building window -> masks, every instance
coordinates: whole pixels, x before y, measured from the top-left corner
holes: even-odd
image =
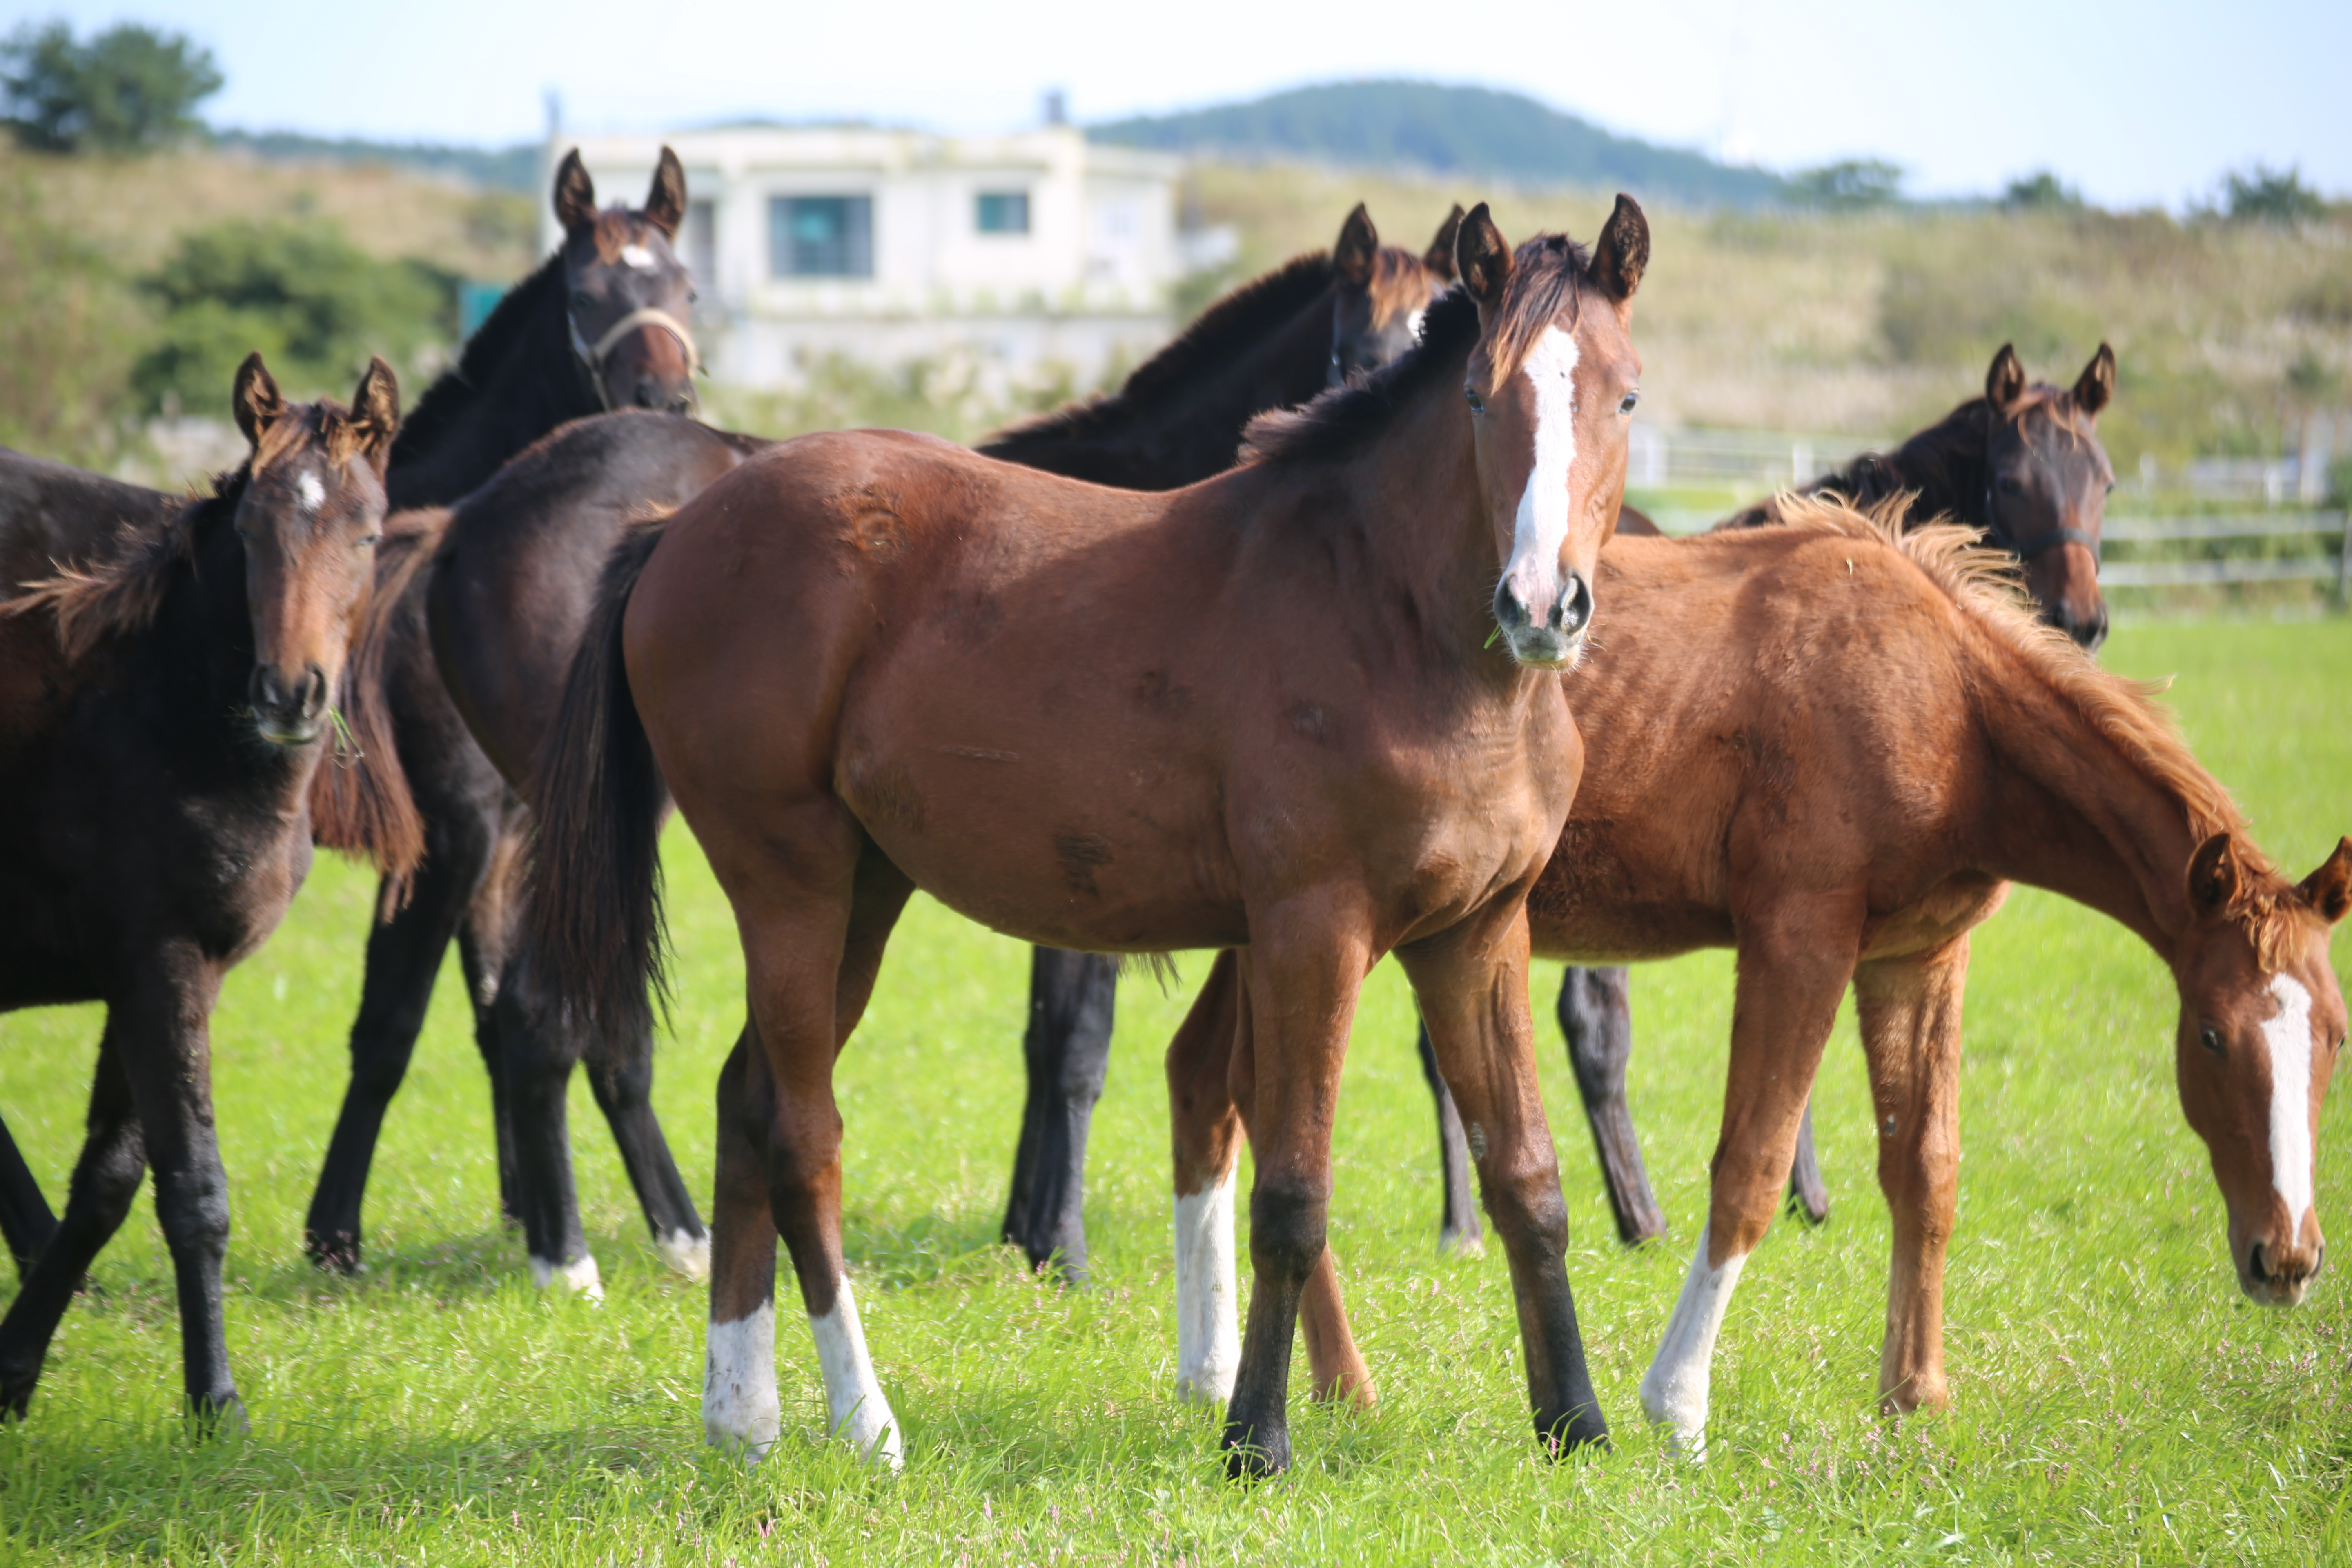
[[[871,278],[872,274],[871,198],[861,195],[773,197],[771,201],[771,273],[776,277]]]
[[[983,234],[1026,235],[1030,229],[1029,197],[1026,192],[982,192],[977,196],[977,228]]]

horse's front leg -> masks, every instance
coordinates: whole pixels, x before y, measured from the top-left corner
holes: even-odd
[[[0,1121],[0,1233],[16,1266],[20,1280],[28,1274],[58,1227],[58,1221],[37,1183],[4,1124]]]
[[[1256,1166],[1251,1206],[1254,1289],[1223,1440],[1233,1476],[1268,1475],[1286,1468],[1291,1458],[1286,1413],[1288,1374],[1302,1292],[1324,1255],[1330,1189],[1330,1146],[1341,1066],[1360,985],[1370,959],[1370,935],[1343,911],[1312,906],[1251,912],[1252,946],[1241,960],[1254,1053],[1252,1136]]]
[[[1565,1266],[1567,1218],[1555,1152],[1537,1083],[1528,991],[1528,936],[1523,908],[1461,925],[1398,954],[1416,991],[1439,1062],[1459,1106],[1488,1213],[1509,1259],[1537,1437],[1549,1452],[1608,1442],[1608,1428],[1592,1388]]]
[[[1857,1011],[1872,1087],[1879,1151],[1878,1175],[1890,1208],[1893,1234],[1887,1321],[1879,1387],[1880,1403],[1890,1414],[1945,1406],[1948,1398],[1943,1355],[1943,1291],[1946,1252],[1955,1222],[1959,1152],[1958,1101],[1962,1007],[1969,949],[1966,933],[1925,952],[1862,963],[1854,973]]]
[[[1735,912],[1740,935],[1730,1058],[1721,1136],[1713,1165],[1708,1218],[1659,1350],[1640,1387],[1645,1412],[1653,1422],[1669,1426],[1671,1443],[1694,1458],[1705,1458],[1713,1351],[1744,1263],[1769,1226],[1790,1172],[1803,1110],[1839,1002],[1853,969],[1864,912],[1858,899],[1840,891]]]
[[[154,1178],[157,1216],[173,1263],[182,1331],[185,1386],[188,1403],[201,1428],[223,1422],[242,1429],[246,1416],[230,1372],[226,1344],[222,1277],[231,1219],[226,1177],[219,1152],[211,1093],[208,1023],[222,972],[190,942],[163,946],[129,996],[110,1011],[110,1031],[116,1034]],[[119,1031],[112,1028],[116,1010],[123,1016]]]

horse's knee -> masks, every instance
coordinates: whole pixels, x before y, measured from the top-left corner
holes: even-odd
[[[1564,1258],[1568,1242],[1568,1215],[1555,1168],[1548,1173],[1536,1173],[1487,1183],[1487,1206],[1496,1227],[1507,1247],[1541,1258]]]
[[[225,1174],[216,1167],[194,1169],[157,1182],[157,1217],[168,1247],[175,1253],[191,1250],[216,1255],[225,1253],[230,1229],[230,1212]]]

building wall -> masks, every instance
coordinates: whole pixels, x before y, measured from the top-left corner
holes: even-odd
[[[578,140],[602,201],[641,202],[663,142],[674,147],[686,167],[693,211],[680,242],[682,256],[698,273],[697,331],[715,376],[751,386],[791,385],[810,366],[835,353],[887,365],[915,359],[977,361],[988,378],[1017,383],[1058,366],[1085,381],[1148,354],[1170,331],[1169,294],[1181,269],[1174,220],[1179,161],[1162,155],[1089,146],[1075,128],[1053,127],[1001,138],[961,139],[853,128],[744,129]],[[772,200],[793,197],[865,196],[871,202],[871,277],[777,277],[771,258]],[[977,221],[983,193],[1026,195],[1027,233],[982,233]],[[548,245],[559,239],[551,213],[541,218]]]

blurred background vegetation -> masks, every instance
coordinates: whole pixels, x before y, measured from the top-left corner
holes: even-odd
[[[1181,116],[1096,127],[1093,135],[1188,152],[1183,222],[1233,230],[1232,258],[1180,290],[1179,321],[1225,288],[1298,251],[1329,245],[1348,207],[1365,199],[1386,238],[1420,248],[1451,203],[1488,199],[1514,239],[1547,227],[1591,236],[1621,186],[1643,195],[1654,227],[1654,261],[1636,310],[1649,418],[1662,425],[1899,437],[1973,394],[1999,344],[2013,341],[2035,375],[2071,381],[2103,338],[2119,353],[2120,392],[2100,431],[2123,476],[2208,456],[2271,457],[2293,446],[2307,411],[2352,408],[2352,204],[2326,201],[2290,171],[2246,169],[2188,213],[2100,211],[2047,172],[1979,202],[1912,203],[1894,165],[1862,160],[1780,177],[1633,142],[1511,95],[1409,83],[1354,83]],[[0,108],[14,136],[0,161],[0,443],[101,468],[152,469],[151,422],[177,414],[219,415],[235,360],[262,347],[291,395],[342,393],[371,352],[390,358],[414,395],[455,350],[459,279],[517,279],[536,263],[537,152],[386,145],[203,131],[196,110],[221,81],[211,58],[184,39],[127,24],[83,39],[53,24],[24,26],[0,46]],[[710,417],[772,435],[843,424],[903,424],[967,439],[1083,387],[1054,382],[992,396],[959,367],[919,363],[883,372],[834,361],[792,395],[710,389]]]

